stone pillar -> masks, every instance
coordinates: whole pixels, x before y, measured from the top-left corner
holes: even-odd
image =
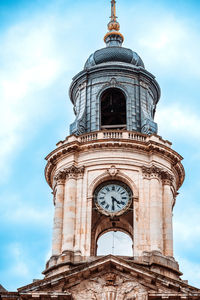
[[[61,172],[60,172],[54,178],[56,182],[55,191],[54,201],[55,206],[54,217],[53,234],[52,245],[52,256],[59,256],[61,253],[62,243],[62,239],[63,219],[63,215],[64,195],[65,173]]]
[[[164,255],[173,257],[173,235],[172,216],[172,211],[173,199],[174,199],[171,187],[172,183],[172,178],[168,173],[168,175],[163,181],[163,225],[164,245]]]
[[[150,231],[151,249],[152,251],[156,250],[157,251],[163,252],[163,244],[162,219],[162,201],[159,178],[151,178],[150,185]]]
[[[150,250],[153,251],[158,251],[162,253],[163,253],[163,223],[162,202],[161,177],[161,169],[160,169],[155,166],[153,166],[149,168],[143,167],[143,173],[146,178],[149,178],[150,182],[149,199],[149,210],[150,218],[149,222],[150,226]]]
[[[63,231],[63,236],[62,251],[63,253],[70,252],[74,252],[75,232],[76,209],[77,184],[77,177],[80,172],[82,172],[82,168],[78,168],[74,166],[71,167],[65,170],[66,176],[65,191],[64,210]]]
[[[83,230],[82,229],[82,212],[83,202],[82,204],[83,198],[83,173],[82,171],[79,175],[78,173],[77,184],[77,190],[76,209],[76,213],[75,232],[75,246],[74,250],[75,252],[77,262],[79,258],[82,254],[81,249],[81,235]]]
[[[80,247],[83,258],[84,257],[86,256],[86,248],[87,230],[87,208],[88,204],[87,191],[87,187],[88,181],[86,176],[85,176],[83,181],[82,198],[81,218],[81,225],[80,242]],[[90,228],[90,232],[92,229],[93,228]],[[91,216],[90,217],[91,219]]]
[[[140,251],[141,249],[140,256],[143,252],[144,251],[149,251],[150,249],[150,214],[149,210],[150,204],[150,180],[147,178],[143,178],[143,196],[141,200],[140,202],[139,200],[139,210],[140,230],[140,242],[139,244],[141,248]]]

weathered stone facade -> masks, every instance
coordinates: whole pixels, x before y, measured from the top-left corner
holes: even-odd
[[[96,51],[87,61],[84,70],[74,77],[70,90],[70,97],[74,105],[76,120],[71,127],[71,135],[57,144],[57,148],[46,157],[47,163],[45,171],[45,177],[53,192],[53,202],[55,207],[52,246],[52,254],[43,273],[45,278],[21,288],[16,292],[8,292],[0,287],[0,299],[5,300],[41,299],[102,300],[134,300],[182,299],[195,300],[200,299],[200,290],[190,286],[180,278],[182,274],[173,256],[173,238],[172,213],[176,200],[177,193],[184,180],[185,175],[181,156],[171,148],[171,143],[157,135],[157,125],[153,121],[157,102],[160,96],[160,89],[153,75],[146,71],[140,57],[130,49],[122,48],[123,36],[119,32],[119,24],[116,20],[115,9],[115,0],[112,0],[112,16],[105,39],[108,48]],[[119,257],[110,255],[102,257],[97,257],[97,240],[103,233],[114,230],[125,231],[133,240],[133,251],[132,256]],[[120,204],[117,191],[102,199],[112,198],[112,214],[105,214],[95,205],[94,194],[96,189],[109,182],[121,183],[127,186],[130,191],[128,205],[123,207],[119,214],[115,214],[114,204]],[[126,115],[122,119],[118,118],[119,110],[114,112],[116,106],[120,107],[113,97],[119,92],[125,104],[123,108]],[[110,91],[104,99],[109,104],[103,112],[101,105],[103,92]],[[102,126],[101,112],[105,114],[111,121]],[[113,124],[113,116],[115,112],[115,119]]]
[[[97,240],[101,233],[113,229],[113,220],[108,217],[102,215],[95,209],[93,196],[95,188],[104,181],[117,180],[128,184],[133,192],[133,201],[130,209],[115,222],[115,228],[126,232],[133,238],[133,256],[135,260],[142,262],[151,256],[151,260],[162,260],[162,265],[168,267],[159,272],[175,278],[179,276],[178,265],[173,258],[172,211],[175,202],[177,191],[184,179],[184,170],[181,163],[182,157],[171,149],[171,144],[155,135],[150,136],[124,131],[113,131],[101,131],[84,135],[78,137],[70,136],[65,141],[58,143],[57,149],[47,156],[46,178],[49,184],[53,188],[55,209],[52,251],[52,256],[45,271],[46,277],[64,270],[68,265],[64,267],[62,263],[74,263],[84,261],[96,256],[96,250]],[[172,269],[171,274],[168,269]]]

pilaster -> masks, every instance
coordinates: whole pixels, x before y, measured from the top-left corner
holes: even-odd
[[[168,174],[167,173],[165,177],[163,180],[163,230],[164,250],[164,255],[173,257],[173,228],[172,215],[172,211],[174,196],[172,190],[172,185],[173,177]]]
[[[54,205],[55,203],[54,220],[53,230],[52,249],[52,256],[57,256],[61,254],[62,242],[63,219],[63,215],[64,197],[64,188],[66,175],[62,172],[59,172],[55,177],[54,179],[56,183],[56,185],[54,189]]]
[[[76,207],[77,185],[77,177],[84,172],[84,167],[78,168],[76,166],[72,166],[64,170],[65,174],[66,174],[65,193],[64,209],[63,222],[63,233],[62,252],[63,254],[74,252],[75,236],[75,229],[76,211]]]
[[[160,193],[161,189],[160,174],[161,176],[161,169],[156,167],[157,166],[145,167],[145,165],[142,169],[144,178],[149,180],[149,208],[150,230],[150,239],[151,243],[150,247],[150,251],[158,251],[163,254],[163,242],[162,237],[163,239],[162,228],[162,198]]]

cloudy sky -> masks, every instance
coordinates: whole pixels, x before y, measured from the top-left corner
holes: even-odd
[[[41,274],[50,255],[53,208],[51,191],[44,179],[45,156],[53,149],[58,141],[65,138],[69,132],[69,125],[73,120],[72,106],[68,96],[68,89],[72,77],[81,70],[90,53],[104,46],[103,38],[110,13],[110,0],[0,0],[0,141],[0,282],[7,290],[13,290],[31,282],[33,278],[42,278]],[[193,0],[136,0],[118,0],[117,12],[121,26],[121,31],[125,37],[124,46],[135,50],[142,58],[147,69],[155,75],[161,87],[162,95],[157,111],[156,121],[159,125],[159,135],[173,142],[173,148],[185,158],[183,162],[186,172],[186,179],[178,197],[174,213],[174,241],[175,257],[179,263],[184,279],[188,279],[190,284],[200,287],[200,178],[199,170],[200,162],[200,118],[199,105],[200,62],[199,58],[200,48],[200,2]]]

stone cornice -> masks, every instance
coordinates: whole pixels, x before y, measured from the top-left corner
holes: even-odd
[[[119,149],[122,151],[132,150],[140,152],[145,152],[150,154],[156,154],[169,161],[172,166],[173,173],[177,174],[176,175],[176,184],[178,189],[182,185],[185,176],[184,169],[181,163],[182,157],[178,153],[171,149],[171,143],[162,139],[160,136],[154,135],[149,136],[135,132],[123,131],[117,130],[119,131],[104,131],[94,132],[86,134],[79,136],[69,136],[65,141],[57,143],[57,148],[53,151],[46,157],[47,165],[45,171],[46,180],[51,187],[53,182],[54,171],[58,162],[68,155],[72,153],[92,150],[101,149]],[[163,174],[163,180],[164,178],[164,172]]]
[[[18,293],[22,294],[42,292],[47,290],[47,287],[53,287],[52,290],[57,291],[56,288],[59,286],[65,287],[66,292],[73,282],[75,285],[77,281],[84,280],[95,274],[100,275],[102,270],[106,270],[113,273],[118,272],[115,274],[125,274],[129,276],[132,276],[133,280],[137,277],[137,282],[140,282],[144,284],[151,284],[150,288],[149,293],[152,297],[158,295],[171,296],[169,295],[186,296],[194,296],[200,296],[200,290],[189,285],[180,280],[173,279],[159,274],[152,271],[145,265],[126,259],[119,257],[109,255],[101,258],[97,258],[92,261],[88,262],[84,262],[78,265],[67,271],[63,271],[63,272],[56,275],[52,275],[42,280],[33,283],[18,289]],[[154,287],[155,292],[151,289]],[[168,299],[174,299],[173,297]],[[199,299],[198,297],[193,299]],[[190,299],[189,297],[186,299]]]

